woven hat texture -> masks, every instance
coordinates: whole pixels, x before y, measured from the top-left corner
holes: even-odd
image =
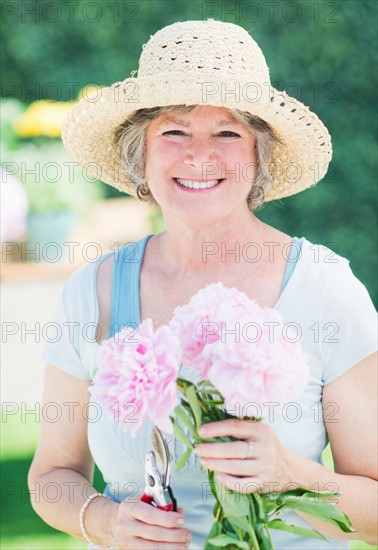
[[[266,201],[292,195],[316,184],[325,174],[332,156],[331,138],[327,129],[316,115],[304,104],[271,86],[268,66],[260,48],[247,31],[236,25],[210,19],[205,21],[191,21],[174,23],[158,31],[143,47],[139,62],[138,74],[99,91],[81,100],[67,115],[63,124],[62,137],[65,146],[72,158],[87,168],[87,172],[122,191],[135,195],[135,187],[130,183],[128,173],[121,165],[118,151],[114,141],[115,131],[135,111],[142,108],[182,104],[189,105],[209,105],[242,110],[258,116],[270,124],[282,143],[275,146],[270,165],[273,182],[265,197]]]

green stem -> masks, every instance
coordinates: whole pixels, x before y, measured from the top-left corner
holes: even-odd
[[[245,532],[240,528],[239,529],[235,529],[235,531],[240,541],[244,541],[245,536],[244,535]]]
[[[222,508],[219,502],[217,502],[217,506],[218,506],[215,516],[215,518],[216,522],[220,522],[221,517],[222,513]]]
[[[272,549],[274,548],[273,543],[271,536],[270,531],[267,525],[264,525],[264,528],[268,536],[270,544],[270,548]]]
[[[253,504],[254,499],[253,495],[249,495],[249,504],[250,518],[251,524],[252,530],[251,528],[250,538],[252,541],[252,545],[251,550],[260,550],[260,546],[256,536],[255,530],[256,520],[256,516],[255,512],[254,503]]]

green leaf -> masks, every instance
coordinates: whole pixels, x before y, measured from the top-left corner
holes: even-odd
[[[231,525],[234,529],[238,528],[243,530],[245,532],[250,534],[252,530],[252,527],[247,517],[245,516],[240,515],[236,516],[231,515],[227,515],[227,518]]]
[[[189,448],[183,453],[177,461],[176,464],[176,471],[178,471],[183,468],[186,464],[189,458],[191,453],[192,453],[192,449]]]
[[[209,393],[213,395],[216,395],[221,396],[221,394],[209,380],[203,380],[197,384],[197,388],[198,387],[200,391]]]
[[[272,550],[273,546],[272,541],[269,530],[265,527],[263,528],[258,530],[258,538],[260,549],[261,550]]]
[[[217,536],[221,534],[222,532],[222,524],[219,522],[215,521],[209,533],[208,538]]]
[[[262,504],[266,514],[267,516],[276,510],[278,506],[278,504],[277,500],[273,500],[268,496],[265,494],[261,494],[260,496],[262,500]]]
[[[240,516],[244,516],[249,517],[249,498],[242,494],[238,492],[233,491],[229,489],[223,484],[217,481],[214,485],[215,490],[217,494],[217,498],[221,504],[226,517],[232,516],[236,517]]]
[[[217,492],[217,489],[214,477],[214,473],[212,472],[208,472],[208,479],[212,493],[213,493],[214,497],[219,505],[221,507]]]
[[[212,400],[218,400],[224,403],[224,399],[221,393],[214,388],[211,388],[207,386],[201,386],[201,384],[200,383],[197,387],[198,392],[201,399]]]
[[[214,538],[222,533],[222,525],[219,521],[215,521],[207,537],[204,548],[207,550],[212,550],[216,548],[218,548],[209,543],[210,538]]]
[[[306,504],[300,504],[291,507],[298,510],[302,512],[317,518],[321,520],[332,524],[340,528],[344,532],[350,533],[355,531],[350,522],[348,518],[341,511],[337,509],[335,514],[335,509],[331,504],[329,509],[323,505],[327,503],[318,503],[315,505],[310,506]]]
[[[296,490],[281,494],[280,504],[282,508],[288,508],[295,509],[308,514],[321,520],[332,524],[339,528],[344,532],[350,533],[355,531],[348,517],[333,504],[322,499],[338,496],[334,493],[324,493],[314,492],[303,489]]]
[[[197,394],[196,389],[194,385],[192,385],[187,388],[187,394],[186,396],[189,402],[193,412],[195,419],[197,428],[201,427],[202,419],[202,412],[199,400]]]
[[[266,520],[266,513],[264,508],[262,499],[260,494],[256,493],[251,493],[251,497],[252,497],[255,504],[255,508],[257,516],[260,521],[265,522]]]
[[[187,395],[187,389],[194,384],[182,378],[178,378],[176,382],[178,390],[186,397]]]
[[[245,541],[241,541],[229,536],[229,535],[222,534],[208,540],[209,543],[216,547],[227,547],[228,545],[232,545],[232,548],[239,548],[243,550],[249,550],[249,544]]]
[[[268,529],[269,528],[281,530],[293,533],[301,536],[323,540],[326,540],[324,536],[319,533],[315,531],[310,530],[297,526],[285,523],[282,519],[274,519],[267,524]]]
[[[312,503],[318,504],[320,502],[324,502],[327,504],[326,498],[337,497],[341,496],[339,493],[321,492],[317,491],[317,492],[301,488],[300,488],[282,493],[274,493],[270,495],[274,499],[281,499],[285,501],[298,501]],[[327,503],[333,505],[333,504],[329,502]]]
[[[210,407],[218,407],[219,405],[223,405],[224,401],[215,401],[215,399],[202,399],[202,400],[205,404],[206,405],[210,405]]]
[[[173,419],[173,424],[174,434],[176,438],[190,449],[193,450],[194,448],[192,443],[185,432],[184,431],[175,419]]]
[[[188,429],[193,436],[196,437],[197,435],[196,427],[195,426],[191,419],[182,407],[180,405],[176,407],[174,411],[177,417]]]

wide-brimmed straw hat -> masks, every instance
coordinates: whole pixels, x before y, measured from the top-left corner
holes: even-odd
[[[135,187],[130,181],[128,172],[121,165],[119,152],[115,143],[115,131],[138,109],[181,104],[190,105],[210,105],[245,111],[262,118],[271,126],[282,143],[275,144],[270,167],[273,182],[265,197],[266,201],[292,195],[316,184],[325,174],[332,156],[332,146],[328,130],[314,113],[304,104],[271,86],[268,66],[260,48],[247,31],[237,25],[209,19],[205,21],[190,21],[174,23],[158,31],[144,46],[140,57],[138,74],[96,92],[77,103],[67,115],[63,125],[62,138],[66,148],[75,161],[86,167],[87,172],[122,191],[135,195]]]

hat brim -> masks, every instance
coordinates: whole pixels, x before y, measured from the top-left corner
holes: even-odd
[[[62,139],[67,150],[75,161],[86,168],[87,173],[131,195],[136,195],[135,187],[130,181],[128,173],[121,165],[118,151],[114,139],[116,129],[138,109],[181,104],[188,105],[208,105],[241,110],[258,116],[268,122],[282,142],[275,145],[270,166],[273,182],[265,197],[266,201],[290,196],[316,184],[326,174],[332,155],[331,139],[327,129],[317,116],[304,104],[267,84],[262,87],[246,79],[228,84],[224,77],[190,72],[184,74],[180,72],[161,76],[129,78],[110,87],[102,89],[77,103],[65,118],[62,129]]]

